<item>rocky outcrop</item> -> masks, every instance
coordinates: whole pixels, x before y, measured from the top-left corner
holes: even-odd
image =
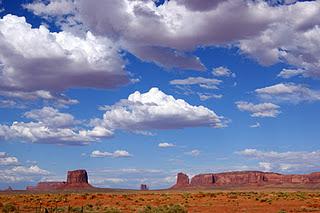
[[[35,190],[42,191],[55,190],[64,189],[64,187],[68,184],[65,182],[40,182],[35,186],[27,186],[26,190]]]
[[[320,181],[319,182],[320,178],[320,172],[313,172],[315,173],[311,173],[308,178],[310,179],[308,180],[312,183],[319,183]]]
[[[88,176],[86,170],[76,170],[72,171],[68,171],[67,176],[67,184],[82,184],[86,183],[87,185],[88,181]]]
[[[171,188],[178,188],[176,189],[181,188],[188,187],[189,185],[189,178],[186,174],[182,173],[178,173],[177,176],[177,180],[176,184]]]
[[[69,189],[70,188],[76,188],[81,189],[85,188],[89,188],[93,187],[88,183],[88,176],[86,170],[75,170],[73,171],[68,171],[67,176],[67,182],[65,188]]]
[[[191,186],[195,186],[199,185],[204,186],[210,186],[210,185],[215,183],[216,182],[215,178],[213,174],[199,174],[201,175],[197,175],[192,178],[190,184]]]
[[[140,186],[140,190],[146,191],[144,190],[149,190],[148,186],[145,184],[141,184]]]
[[[73,171],[68,171],[67,176],[67,182],[63,181],[64,182],[40,182],[35,186],[29,186],[25,189],[28,190],[42,191],[57,190],[76,189],[84,189],[93,188],[88,182],[88,176],[86,170],[75,170]]]
[[[175,189],[192,188],[202,187],[200,188],[221,187],[228,186],[232,187],[245,186],[266,186],[270,185],[283,186],[298,186],[296,185],[309,186],[316,185],[320,186],[320,172],[313,173],[304,175],[285,175],[277,173],[256,171],[241,171],[237,172],[214,173],[204,174],[200,174],[193,177],[190,182],[188,176],[182,173],[178,173],[177,178],[177,183],[171,188]]]

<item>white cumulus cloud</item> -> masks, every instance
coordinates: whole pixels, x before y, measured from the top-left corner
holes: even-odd
[[[197,85],[203,88],[210,89],[218,89],[218,85],[223,81],[216,79],[212,78],[194,77],[188,77],[190,78],[182,79],[177,79],[170,81],[170,84],[175,85]]]
[[[39,166],[35,165],[33,165],[29,167],[22,166],[18,166],[14,167],[10,170],[12,173],[23,175],[47,175],[51,173],[47,171],[43,169],[42,170]]]
[[[191,156],[196,157],[200,155],[201,151],[197,149],[195,149],[188,152],[185,152],[186,155],[190,155]]]
[[[89,136],[96,129],[101,129],[99,133],[105,130],[113,130],[120,129],[134,132],[137,131],[169,129],[178,129],[190,127],[197,127],[204,126],[218,128],[224,127],[226,124],[225,120],[222,116],[218,116],[215,112],[203,106],[193,106],[181,99],[176,99],[172,96],[164,93],[157,88],[151,88],[147,93],[141,93],[137,91],[129,95],[128,99],[121,100],[117,103],[106,108],[107,110],[104,114],[102,119],[96,119],[92,122],[95,124],[94,130],[86,132]]]
[[[262,88],[256,89],[255,91],[258,96],[262,98],[267,100],[271,100],[279,102],[284,102],[295,103],[306,102],[319,101],[320,99],[320,91],[311,89],[307,86],[306,85],[291,83],[280,83],[274,85]]]
[[[0,46],[1,50],[0,55],[0,94],[6,96],[12,96],[25,99],[27,94],[32,98],[38,98],[51,99],[54,97],[61,99],[61,92],[69,88],[76,87],[107,88],[113,88],[127,83],[128,81],[126,73],[123,68],[125,64],[118,53],[118,49],[113,42],[105,38],[95,36],[88,31],[83,37],[76,36],[71,33],[63,31],[57,33],[49,31],[46,27],[42,25],[38,28],[34,28],[26,22],[26,18],[8,14],[0,19]],[[20,38],[23,34],[23,39]]]
[[[220,99],[224,96],[220,94],[215,94],[201,93],[197,93],[201,101],[205,101],[211,99]]]
[[[257,128],[261,127],[261,126],[259,122],[255,122],[257,123],[250,125],[251,128]]]
[[[118,158],[129,157],[133,156],[127,151],[123,150],[117,150],[113,152],[104,152],[97,150],[93,151],[92,152],[90,155],[92,158],[100,158],[109,157]]]
[[[229,68],[220,66],[220,67],[213,68],[212,74],[215,76],[220,77],[235,77],[235,74],[232,72],[231,71]]]
[[[159,142],[158,147],[163,148],[175,147],[173,146],[176,146],[172,143],[162,142],[164,143],[160,143]]]
[[[282,70],[278,75],[278,77],[282,77],[283,78],[288,79],[295,76],[303,74],[305,71],[302,69],[282,69]]]
[[[28,111],[23,115],[33,121],[27,122],[14,121],[11,125],[0,125],[0,138],[3,138],[7,140],[18,139],[25,141],[36,143],[52,143],[57,144],[80,145],[87,144],[96,140],[95,138],[88,135],[85,130],[78,130],[75,125],[77,123],[72,115],[67,113],[62,113],[55,109],[50,107],[43,107],[45,108],[34,110]]]
[[[44,107],[41,109],[37,109],[29,111],[24,114],[25,117],[30,119],[35,120],[44,124],[51,127],[67,127],[76,124],[76,122],[74,118],[71,114],[59,112],[57,109],[50,107]]]
[[[237,104],[236,105],[239,110],[244,111],[250,112],[252,117],[277,117],[280,112],[279,109],[281,107],[272,103],[265,103],[255,104],[243,101],[239,101],[235,103]]]
[[[320,157],[320,151],[316,150],[317,151],[289,151],[285,152],[269,151],[263,151],[255,149],[246,149],[236,152],[236,153],[250,159],[262,160],[258,164],[261,169],[269,171],[293,172],[308,172],[313,171],[319,169]]]
[[[0,152],[0,166],[8,166],[15,165],[19,164],[19,162],[17,158],[12,156],[10,156],[6,153],[4,152]]]
[[[56,20],[59,24],[71,26],[80,25],[80,28],[89,29],[96,35],[107,37],[118,43],[123,48],[145,61],[152,61],[165,67],[180,67],[185,69],[202,70],[206,69],[199,58],[189,53],[198,47],[217,46],[223,44],[227,44],[238,47],[242,52],[258,60],[261,64],[270,65],[279,62],[284,62],[303,70],[303,76],[320,77],[319,38],[320,31],[318,15],[320,10],[320,1],[304,1],[286,0],[276,4],[272,1],[248,1],[238,0],[216,1],[204,0],[199,2],[176,0],[165,1],[162,5],[156,6],[153,0],[113,0],[107,1],[93,0],[89,1],[83,0],[72,1],[68,0],[52,0],[45,4],[37,1],[24,6],[36,14],[44,17],[51,16],[49,20]],[[69,15],[64,22],[60,22],[64,15]]]
[[[0,182],[5,183],[9,183],[28,182],[33,182],[41,179],[41,177],[47,176],[51,174],[49,171],[42,169],[38,166],[37,165],[33,165],[28,167],[24,166],[14,166],[10,168],[6,168],[1,171],[0,176]]]
[[[259,162],[259,168],[260,168],[264,171],[268,172],[272,171],[272,164],[268,162]]]
[[[64,0],[66,1],[60,0],[53,0],[55,1],[51,1],[48,3],[47,4],[43,2],[35,2],[32,4],[25,4],[24,7],[29,10],[33,11],[34,14],[37,15],[53,16],[62,15],[66,15],[72,13],[75,8],[74,3],[73,5],[73,0]]]

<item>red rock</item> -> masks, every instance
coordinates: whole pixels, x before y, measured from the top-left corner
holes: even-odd
[[[309,182],[312,183],[320,183],[320,172],[313,172],[315,173],[311,173],[308,178],[309,178]]]
[[[64,182],[40,182],[35,186],[29,186],[25,189],[27,190],[46,191],[51,190],[55,190],[74,189],[82,189],[93,188],[88,182],[88,176],[86,170],[76,170],[72,171],[68,171],[67,178],[67,182],[63,181]]]
[[[65,187],[63,188],[68,189],[79,189],[92,188],[92,187],[88,182],[88,176],[86,170],[75,170],[73,171],[68,171],[67,176],[67,183]]]
[[[55,190],[62,189],[68,184],[65,182],[40,182],[35,186],[29,186],[28,185],[27,190],[35,190],[40,191]]]
[[[148,186],[145,184],[141,184],[140,186],[140,190],[149,190]]]
[[[171,187],[174,188],[181,188],[188,187],[189,185],[189,178],[186,174],[182,173],[178,173],[177,176],[177,181],[175,185]]]
[[[192,187],[201,187],[208,188],[212,187],[235,186],[255,186],[278,185],[292,186],[297,185],[304,185],[308,186],[316,184],[320,184],[320,172],[303,175],[285,175],[277,173],[256,171],[240,171],[236,172],[214,173],[205,174],[201,174],[194,176],[189,185],[189,177],[182,173],[178,173],[177,183],[171,188],[178,189]]]
[[[70,184],[81,184],[85,183],[88,184],[88,176],[86,170],[76,170],[72,171],[68,171],[67,178],[67,183]]]
[[[218,186],[231,185],[237,185],[235,186],[242,185],[258,185],[264,182],[264,175],[265,173],[257,171],[251,171],[249,172],[233,172],[223,173],[213,174],[214,176],[215,182],[214,184]]]
[[[202,174],[194,176],[191,180],[190,186],[207,186],[211,185],[215,183],[215,178],[213,174]]]

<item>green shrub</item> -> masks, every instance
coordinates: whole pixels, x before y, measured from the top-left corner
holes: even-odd
[[[85,207],[85,208],[92,209],[93,207],[93,205],[91,204],[87,204]]]
[[[55,207],[55,212],[60,213],[67,212],[66,208],[64,207],[57,207],[56,209]]]
[[[15,212],[17,211],[17,208],[14,204],[8,203],[3,205],[2,210],[4,213]]]
[[[71,207],[71,212],[79,213],[83,213],[84,212],[83,207]]]
[[[190,193],[183,193],[183,195],[184,199],[188,199],[190,197]]]
[[[177,204],[176,205],[162,206],[157,207],[147,206],[140,210],[139,213],[187,213],[187,210],[183,207]]]
[[[118,209],[117,208],[105,207],[103,212],[106,213],[120,213],[122,212]]]

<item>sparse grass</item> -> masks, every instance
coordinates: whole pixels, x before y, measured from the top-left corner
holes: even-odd
[[[183,207],[181,205],[175,204],[177,205],[161,206],[157,207],[147,206],[140,210],[139,209],[139,213],[187,213],[187,210]]]
[[[320,192],[316,191],[308,192],[303,190],[295,192],[285,191],[281,192],[277,191],[260,191],[256,192],[252,191],[207,191],[164,191],[143,193],[137,192],[104,193],[98,192],[48,193],[43,194],[39,193],[31,194],[0,194],[0,212],[40,212],[44,212],[46,208],[49,213],[74,213],[78,212],[95,213],[99,212],[114,213],[123,212],[158,213],[173,213],[202,211],[209,212],[223,212],[223,208],[238,206],[240,210],[245,208],[245,212],[249,212],[254,208],[259,208],[254,212],[260,212],[264,213],[266,208],[271,212],[283,213],[292,212],[320,212]],[[279,204],[284,208],[279,210]]]
[[[8,204],[4,204],[2,208],[3,213],[5,213],[16,212],[17,210],[17,208],[14,204],[10,203],[6,203]]]
[[[121,211],[119,209],[111,207],[105,207],[103,211],[105,213],[121,213]]]
[[[61,213],[66,212],[66,208],[64,207],[58,207],[54,210],[58,213]]]
[[[78,213],[83,213],[84,211],[83,207],[71,207],[71,212]]]
[[[208,193],[208,195],[212,198],[218,197],[217,196],[217,194],[215,193]]]
[[[228,199],[237,199],[239,195],[239,193],[235,192],[231,192],[227,194]]]

